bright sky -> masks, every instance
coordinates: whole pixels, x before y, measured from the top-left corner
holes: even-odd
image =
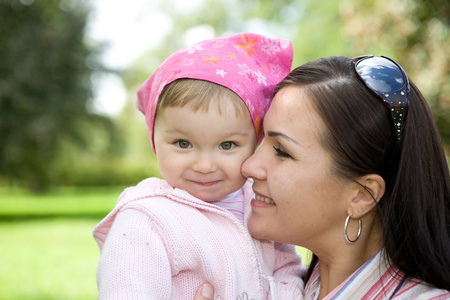
[[[171,20],[166,16],[155,9],[152,4],[156,1],[140,0],[123,1],[117,0],[91,0],[94,9],[91,15],[89,26],[89,36],[98,41],[106,41],[110,47],[105,53],[104,60],[107,64],[113,67],[125,67],[151,47],[157,46],[158,43],[170,29],[171,25]]]
[[[156,8],[156,0],[131,0],[127,1],[119,0],[89,0],[93,8],[88,25],[88,37],[96,41],[106,43],[107,47],[103,53],[102,60],[107,67],[122,69],[127,68],[133,61],[153,47],[157,47],[161,39],[171,30],[172,22],[170,18]],[[115,75],[105,75],[93,79],[95,98],[93,110],[97,112],[104,113],[114,116],[120,112],[126,101],[127,93],[123,85],[121,78]],[[174,8],[184,12],[191,10],[201,0],[189,1],[178,0]],[[185,37],[188,43],[192,43],[191,39],[197,35],[195,31]]]
[[[122,69],[126,68],[141,55],[157,44],[170,28],[171,24],[171,20],[153,8],[151,3],[155,1],[141,0],[122,1],[118,0],[90,0],[93,8],[88,25],[88,37],[101,43],[106,43],[107,47],[103,53],[102,60],[107,67]],[[94,111],[111,115],[117,115],[123,107],[126,101],[127,94],[122,82],[121,78],[115,75],[104,75],[93,79],[95,96],[94,107]]]

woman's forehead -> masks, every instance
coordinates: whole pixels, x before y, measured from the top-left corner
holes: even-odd
[[[286,121],[294,121],[300,118],[304,118],[308,115],[313,114],[317,114],[313,108],[310,97],[308,95],[302,88],[294,86],[288,86],[279,90],[275,96],[269,109],[268,114],[270,114],[278,119]]]
[[[265,118],[264,123],[265,130],[270,131],[279,131],[287,135],[293,136],[301,134],[300,130],[305,130],[312,131],[316,134],[320,132],[324,125],[322,120],[316,111],[308,94],[301,88],[293,86],[288,86],[280,89],[275,96],[273,101]]]

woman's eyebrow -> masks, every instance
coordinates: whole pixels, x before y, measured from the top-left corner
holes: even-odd
[[[272,131],[268,131],[268,136],[271,137],[280,137],[285,139],[296,144],[297,145],[302,146],[301,143],[300,143],[288,136],[280,132]]]

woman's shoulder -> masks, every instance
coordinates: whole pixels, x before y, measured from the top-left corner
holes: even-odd
[[[392,299],[399,300],[405,299],[412,300],[446,300],[450,299],[450,291],[442,289],[439,289],[422,281],[411,280],[406,283],[403,286],[396,294]]]

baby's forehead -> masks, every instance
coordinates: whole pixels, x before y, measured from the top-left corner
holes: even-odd
[[[175,81],[166,86],[160,97],[157,109],[158,110],[164,109],[166,107],[186,107],[194,111],[208,111],[211,109],[215,109],[220,113],[230,113],[245,116],[249,114],[247,104],[234,92],[228,88],[216,83],[197,79],[183,78]]]
[[[250,120],[252,120],[251,116],[245,104],[242,100],[234,101],[227,95],[221,95],[216,97],[212,97],[209,101],[199,101],[194,98],[189,102],[185,103],[182,105],[170,105],[163,108],[159,108],[158,111],[160,112],[165,109],[170,107],[184,109],[188,111],[196,113],[197,112],[207,113],[212,112],[216,113],[220,116],[234,116],[238,118],[247,118]]]

